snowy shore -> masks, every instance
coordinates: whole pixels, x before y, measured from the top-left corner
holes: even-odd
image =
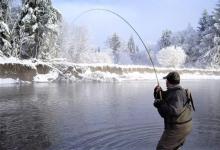
[[[25,60],[23,61],[11,58],[13,59],[6,59],[0,61],[0,84],[16,83],[20,83],[45,82],[55,82],[62,81],[66,82],[87,81],[97,81],[106,82],[123,81],[146,80],[156,80],[154,70],[151,66],[131,65],[125,65],[103,64],[77,64],[66,62],[61,62],[56,61],[47,63],[34,60]],[[175,70],[179,72],[181,76],[181,79],[216,79],[220,80],[220,69],[212,69],[180,68],[176,69],[172,68],[156,68],[157,73],[159,80],[169,72]]]

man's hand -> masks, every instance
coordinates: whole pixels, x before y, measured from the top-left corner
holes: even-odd
[[[157,99],[161,99],[161,96],[160,92],[162,92],[162,88],[158,85],[154,88],[154,98]]]
[[[162,91],[162,88],[158,85],[154,88],[154,92],[159,93],[157,92]]]

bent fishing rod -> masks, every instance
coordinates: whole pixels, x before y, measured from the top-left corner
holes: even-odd
[[[85,14],[86,14],[93,11],[102,11],[110,13],[118,17],[126,23],[135,33],[136,34],[143,45],[149,57],[151,63],[154,70],[155,76],[156,76],[157,84],[160,85],[159,82],[156,69],[155,70],[155,66],[151,56],[149,50],[145,44],[141,37],[134,27],[123,17],[117,13],[111,10],[105,9],[100,9],[96,8],[98,9],[90,9],[83,12],[78,15],[73,21],[74,22],[79,19],[79,18]]]

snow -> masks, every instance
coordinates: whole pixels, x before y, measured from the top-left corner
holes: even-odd
[[[146,72],[146,73],[135,72],[119,74],[107,72],[98,71],[92,72],[88,69],[85,73],[80,76],[83,77],[83,80],[103,81],[105,82],[112,81],[120,81],[118,82],[125,81],[130,81],[147,80],[155,80],[156,82],[156,77],[154,72],[150,73]],[[181,80],[198,80],[205,79],[214,80],[218,80],[220,79],[220,75],[216,75],[208,73],[206,75],[205,71],[204,73],[200,73],[201,70],[192,70],[194,69],[190,70],[196,73],[181,73]],[[159,80],[162,80],[164,76],[166,76],[169,71],[168,71],[165,73],[161,73],[159,72],[164,70],[163,69],[159,69],[157,75]],[[181,69],[177,71],[183,71]],[[211,70],[205,70],[209,72]]]
[[[104,64],[78,64],[67,62],[57,62],[57,64],[54,61],[54,64],[59,65],[60,64],[62,68],[63,66],[61,65],[68,66],[72,66],[73,68],[77,68],[77,70],[80,70],[77,75],[81,77],[79,78],[75,76],[73,74],[72,77],[74,77],[74,80],[99,81],[103,82],[114,81],[124,81],[145,80],[156,80],[155,74],[152,67],[140,65],[126,65]],[[181,78],[183,80],[194,79],[192,80],[203,79],[220,79],[220,69],[211,69],[181,68],[156,68],[159,80],[163,78],[169,72],[174,70],[180,72]]]
[[[0,77],[0,85],[5,84],[13,84],[18,83],[18,80],[13,79],[9,78],[1,79]]]
[[[172,67],[180,67],[184,63],[186,59],[186,55],[184,51],[181,47],[171,46],[164,48],[159,51],[157,55],[157,57],[158,61],[161,66]]]
[[[101,64],[81,64],[71,63],[66,61],[62,59],[55,59],[50,62],[44,62],[37,60],[21,60],[11,57],[10,58],[0,57],[0,65],[9,64],[7,63],[14,64],[21,64],[32,68],[33,69],[37,69],[36,66],[40,64],[45,65],[51,68],[51,71],[47,74],[38,74],[34,76],[32,82],[39,83],[46,82],[50,83],[51,82],[56,81],[61,78],[65,81],[87,81],[110,82],[115,82],[134,81],[143,80],[156,81],[155,73],[153,68],[149,66],[139,65],[120,65],[100,63]],[[169,72],[174,70],[179,72],[182,80],[186,80],[190,79],[197,80],[202,80],[206,79],[215,80],[220,80],[220,69],[212,69],[180,68],[163,68],[159,67],[161,68],[156,68],[159,81]],[[22,83],[25,82],[18,79],[4,78],[0,78],[0,82],[1,86],[4,84],[9,84]],[[70,68],[68,67],[73,67],[72,71],[68,72],[64,69]]]
[[[33,81],[36,82],[40,83],[47,82],[51,82],[57,79],[58,77],[58,72],[52,71],[47,74],[38,74],[35,76]]]
[[[7,32],[5,33],[10,34],[9,28],[8,28],[7,24],[6,24],[2,21],[0,21],[0,32]]]
[[[0,57],[0,64],[21,64],[25,66],[32,67],[30,68],[36,69],[35,65],[37,65],[33,63],[33,60],[29,59],[31,60],[19,60],[18,58],[12,57],[6,58],[8,57]]]
[[[38,24],[36,22],[33,26],[33,31],[34,33],[37,28],[38,28]]]
[[[3,86],[1,85],[12,84],[30,84],[31,82],[19,80],[19,79],[5,78],[4,79],[0,78],[0,85]]]

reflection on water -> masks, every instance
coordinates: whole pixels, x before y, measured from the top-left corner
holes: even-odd
[[[1,150],[15,149],[18,150],[32,150],[39,149],[43,150],[47,148],[51,145],[45,126],[44,115],[39,108],[33,104],[31,100],[32,100],[34,91],[31,87],[9,87],[5,88],[1,88],[0,109],[0,147]]]
[[[163,130],[163,122],[152,105],[152,88],[155,82],[145,82],[113,83],[92,83],[52,84],[42,84],[18,86],[14,85],[0,87],[0,150],[94,150],[98,149],[109,150],[154,150]],[[184,81],[183,85],[188,88],[192,89],[194,99],[196,107],[193,123],[194,125],[192,134],[189,137],[183,149],[187,150],[189,149],[198,150],[219,149],[220,145],[220,105],[219,101],[220,95],[218,85],[220,81]]]

